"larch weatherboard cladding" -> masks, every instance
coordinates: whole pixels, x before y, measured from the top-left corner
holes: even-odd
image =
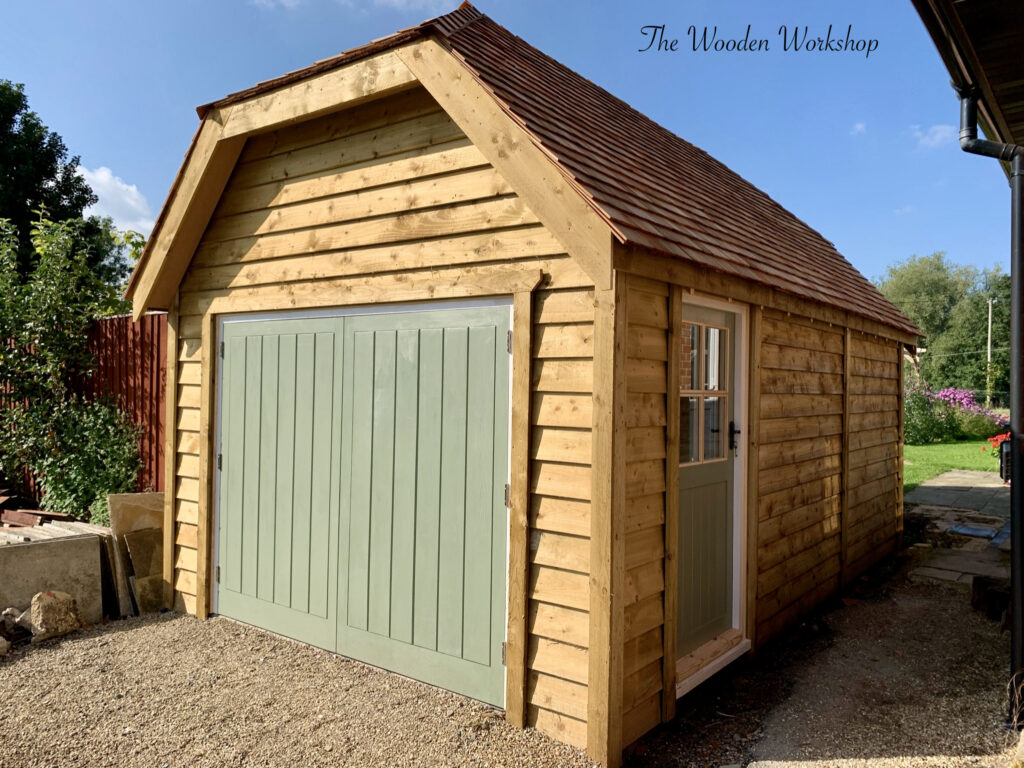
[[[626,746],[658,724],[662,718],[665,605],[665,521],[666,499],[667,398],[668,368],[670,301],[668,284],[629,275],[627,306],[626,383],[626,494],[624,558],[625,576],[623,648],[622,741]]]
[[[353,305],[429,298],[429,293],[407,300],[414,286],[463,284],[516,270],[546,277],[533,299],[532,421],[527,639],[526,722],[569,743],[583,746],[586,738],[590,498],[594,300],[591,281],[519,197],[424,90],[416,89],[249,139],[180,287],[177,449],[175,596],[179,609],[196,610],[200,472],[199,465],[201,383],[199,359],[204,322],[213,305],[231,300],[231,311],[300,309],[306,306]]]
[[[845,579],[855,578],[880,557],[893,551],[902,528],[900,510],[902,480],[899,455],[901,394],[899,346],[889,341],[859,333],[851,333],[850,340],[849,427],[849,490],[844,547]]]
[[[759,440],[757,476],[756,637],[759,644],[805,612],[894,549],[901,529],[902,505],[899,459],[901,392],[898,342],[766,309],[761,314]]]
[[[546,291],[538,293],[534,303],[531,466],[528,601],[527,696],[526,723],[569,743],[584,748],[587,734],[589,618],[590,526],[594,313],[593,290],[574,289],[565,291]]]
[[[762,314],[760,349],[761,383],[758,435],[759,441],[757,480],[757,551],[756,638],[761,642],[838,588],[840,575],[844,388],[844,329],[789,316],[766,308]]]

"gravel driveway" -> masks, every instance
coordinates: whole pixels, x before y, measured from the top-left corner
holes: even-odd
[[[531,731],[511,729],[497,712],[467,699],[224,619],[203,622],[169,614],[114,623],[14,653],[0,663],[0,767],[146,766],[438,766],[591,766],[584,754]],[[806,621],[760,651],[755,659],[738,662],[681,701],[677,718],[641,740],[628,755],[627,766],[702,768],[737,764],[759,768],[1008,768],[1015,740],[1002,726],[1009,638],[992,622],[970,608],[966,589],[906,581],[907,560],[893,573],[881,568],[846,601]]]
[[[14,653],[0,663],[0,765],[5,768],[103,766],[159,768],[163,766],[447,766],[592,766],[583,753],[530,730],[523,731],[507,726],[500,713],[470,700],[224,619],[205,621],[169,614],[117,622]]]

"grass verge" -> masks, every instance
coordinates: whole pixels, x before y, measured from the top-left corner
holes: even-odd
[[[957,469],[998,472],[998,463],[986,441],[965,441],[915,446],[904,445],[904,493],[909,492],[923,482],[948,470]]]

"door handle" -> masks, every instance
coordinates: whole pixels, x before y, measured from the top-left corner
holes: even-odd
[[[736,452],[738,449],[738,443],[736,439],[737,435],[741,434],[741,430],[737,429],[734,421],[730,421],[728,433],[728,447],[730,451]]]

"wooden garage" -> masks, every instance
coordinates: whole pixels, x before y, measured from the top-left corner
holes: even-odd
[[[492,703],[515,725],[533,726],[616,766],[624,747],[673,714],[677,697],[792,622],[899,545],[902,525],[901,350],[917,330],[822,237],[724,166],[466,5],[447,15],[199,108],[200,125],[128,290],[136,312],[169,310],[167,485],[165,571],[168,604],[202,617],[220,613]]]

